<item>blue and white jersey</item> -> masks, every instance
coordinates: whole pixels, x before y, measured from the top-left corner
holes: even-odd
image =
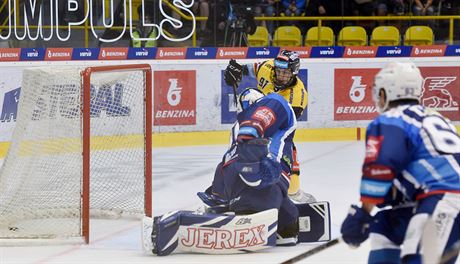
[[[252,104],[237,116],[239,127],[237,137],[266,138],[270,139],[269,151],[273,158],[274,158],[279,162],[284,155],[292,156],[292,142],[297,123],[293,109],[281,95],[274,93],[265,96]]]
[[[297,123],[295,114],[292,108],[281,95],[274,93],[264,96],[252,104],[237,116],[237,121],[232,128],[230,139],[231,146],[224,157],[224,163],[229,160],[235,157],[235,150],[236,142],[238,137],[259,138],[270,138],[269,151],[272,157],[276,159],[279,163],[282,159],[292,161],[292,153],[294,133],[297,127]],[[290,168],[283,167],[286,173],[290,174]],[[286,165],[291,167],[291,164]]]
[[[402,105],[397,108],[393,108],[380,115],[368,126],[366,134],[366,155],[362,171],[362,178],[360,191],[361,195],[361,201],[380,205],[389,202],[385,199],[393,186],[399,189],[408,199],[413,201],[421,199],[429,195],[450,192],[460,193],[460,139],[454,126],[445,118],[435,111],[419,105]]]

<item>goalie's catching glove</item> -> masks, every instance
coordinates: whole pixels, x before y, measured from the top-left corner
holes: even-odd
[[[268,145],[270,141],[264,138],[253,138],[255,139],[243,140],[239,140],[237,149],[238,159],[235,165],[236,169],[239,173],[241,180],[248,186],[261,189],[276,183],[279,181],[281,173],[281,165],[268,154]]]
[[[343,240],[349,245],[353,247],[357,247],[369,237],[369,230],[371,222],[373,217],[363,209],[356,205],[352,205],[349,210],[348,214],[341,226],[341,232]]]

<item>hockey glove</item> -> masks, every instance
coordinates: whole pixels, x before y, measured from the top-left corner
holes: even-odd
[[[255,162],[243,162],[239,159],[235,164],[236,170],[237,170],[242,181],[247,185],[254,188],[262,189],[277,183],[280,179],[281,173],[281,167],[279,163],[275,160],[268,157],[264,157],[261,161]]]
[[[357,247],[369,237],[369,232],[370,224],[373,218],[365,211],[361,208],[355,205],[352,205],[347,216],[342,224],[341,228],[341,232],[343,240],[349,245],[353,247]]]
[[[258,162],[268,155],[268,145],[270,142],[270,140],[265,138],[252,138],[254,139],[244,140],[238,139],[237,151],[239,158],[242,162]]]
[[[238,86],[242,79],[243,74],[246,73],[247,75],[248,68],[247,70],[247,66],[238,64],[235,59],[231,59],[224,73],[224,80],[227,85],[234,86],[234,85]]]

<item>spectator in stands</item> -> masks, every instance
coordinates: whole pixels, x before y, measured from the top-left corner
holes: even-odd
[[[209,4],[208,0],[195,0],[195,2],[192,7],[192,11],[196,16],[205,17],[209,17]],[[197,25],[198,36],[201,37],[205,35],[206,29],[206,20],[204,20],[197,23],[200,25]]]
[[[412,11],[414,16],[422,16],[427,15],[429,16],[434,15],[434,14],[436,10],[435,1],[433,0],[414,0],[413,9]]]
[[[404,15],[405,11],[405,7],[404,0],[377,0],[376,3],[376,15],[379,16],[386,16],[389,14],[400,15]]]
[[[355,16],[373,16],[375,15],[374,8],[374,1],[372,0],[353,0],[355,1],[351,1],[352,14]],[[375,22],[371,20],[359,20],[357,24],[360,26],[364,27],[366,30],[368,35],[370,35],[375,25]]]
[[[158,33],[155,27],[148,24],[153,24],[154,21],[153,16],[153,8],[145,8],[145,13],[144,17],[145,21],[143,23],[142,16],[142,6],[138,7],[139,22],[133,34],[133,38],[131,41],[131,47],[153,47],[157,46],[157,40],[153,40],[154,39],[157,38]],[[139,40],[139,38],[148,38],[152,39],[152,40]]]
[[[216,0],[210,2],[209,12],[209,16],[206,22],[206,34],[201,44],[202,47],[217,46],[223,46],[224,44],[225,33],[226,25],[227,20],[229,11],[229,5],[228,0]]]
[[[306,0],[281,0],[282,8],[284,9],[283,12],[287,17],[292,16],[302,16],[302,14],[304,14],[306,6]],[[294,25],[300,28],[304,28],[302,26],[303,23],[299,23],[299,21],[295,22],[291,21],[287,21],[287,25]]]
[[[262,16],[271,17],[275,15],[275,8],[274,3],[275,5],[275,0],[258,0],[255,6],[255,16],[258,17]],[[273,35],[274,29],[274,22],[272,21],[262,21],[256,25],[258,26],[262,26],[266,27],[269,33]]]
[[[413,3],[412,11],[414,16],[431,16],[436,14],[434,13],[438,11],[437,10],[438,1],[432,0],[414,0],[414,5]],[[424,21],[420,23],[425,24],[429,24],[427,25],[434,29],[435,25],[435,21],[433,20],[424,20]]]
[[[349,1],[337,0],[310,0],[307,6],[306,14],[310,16],[351,16],[351,11]],[[323,25],[328,26],[332,28],[335,34],[338,34],[341,28],[345,26],[350,25],[350,21],[345,21],[324,21]]]

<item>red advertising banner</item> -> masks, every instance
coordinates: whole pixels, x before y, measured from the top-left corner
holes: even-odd
[[[376,57],[378,47],[374,46],[361,46],[357,47],[346,47],[343,56],[345,58],[365,58]]]
[[[128,52],[128,48],[108,47],[104,47],[106,48],[101,48],[99,56],[99,60],[123,60],[127,59]]]
[[[379,68],[364,68],[362,69],[335,69],[334,74],[334,120],[370,120],[377,116],[375,105],[372,99],[372,91],[373,79]],[[460,67],[419,67],[424,78],[421,103],[426,106],[438,111],[453,121],[460,121],[459,105],[460,101]]]
[[[187,71],[154,71],[154,125],[192,125],[196,124],[196,71],[192,70]]]
[[[20,59],[21,48],[0,48],[0,61],[19,61]]]
[[[430,45],[426,46],[415,46],[412,48],[411,57],[427,57],[440,56],[444,56],[445,51],[447,47],[446,45]]]
[[[460,67],[421,67],[420,69],[424,80],[422,90],[422,104],[436,110],[453,121],[460,121],[459,107],[460,97],[460,84],[459,80],[460,74]]]
[[[228,48],[218,48],[217,54],[216,55],[216,59],[245,59],[247,55],[248,48],[242,47],[230,47]]]
[[[47,48],[46,51],[45,56],[45,60],[50,61],[58,61],[71,60],[72,56],[73,48]]]
[[[294,51],[298,53],[299,54],[299,58],[309,58],[310,56],[311,51],[311,47],[295,47],[289,46],[291,47],[283,47],[279,50],[286,49],[292,51]]]
[[[334,120],[370,120],[377,116],[377,110],[372,99],[372,88],[374,76],[381,69],[377,68],[368,68],[362,69],[334,69]]]
[[[186,55],[186,50],[188,50],[184,47],[161,47],[157,49],[156,59],[175,59],[173,60],[180,59],[185,59]]]

